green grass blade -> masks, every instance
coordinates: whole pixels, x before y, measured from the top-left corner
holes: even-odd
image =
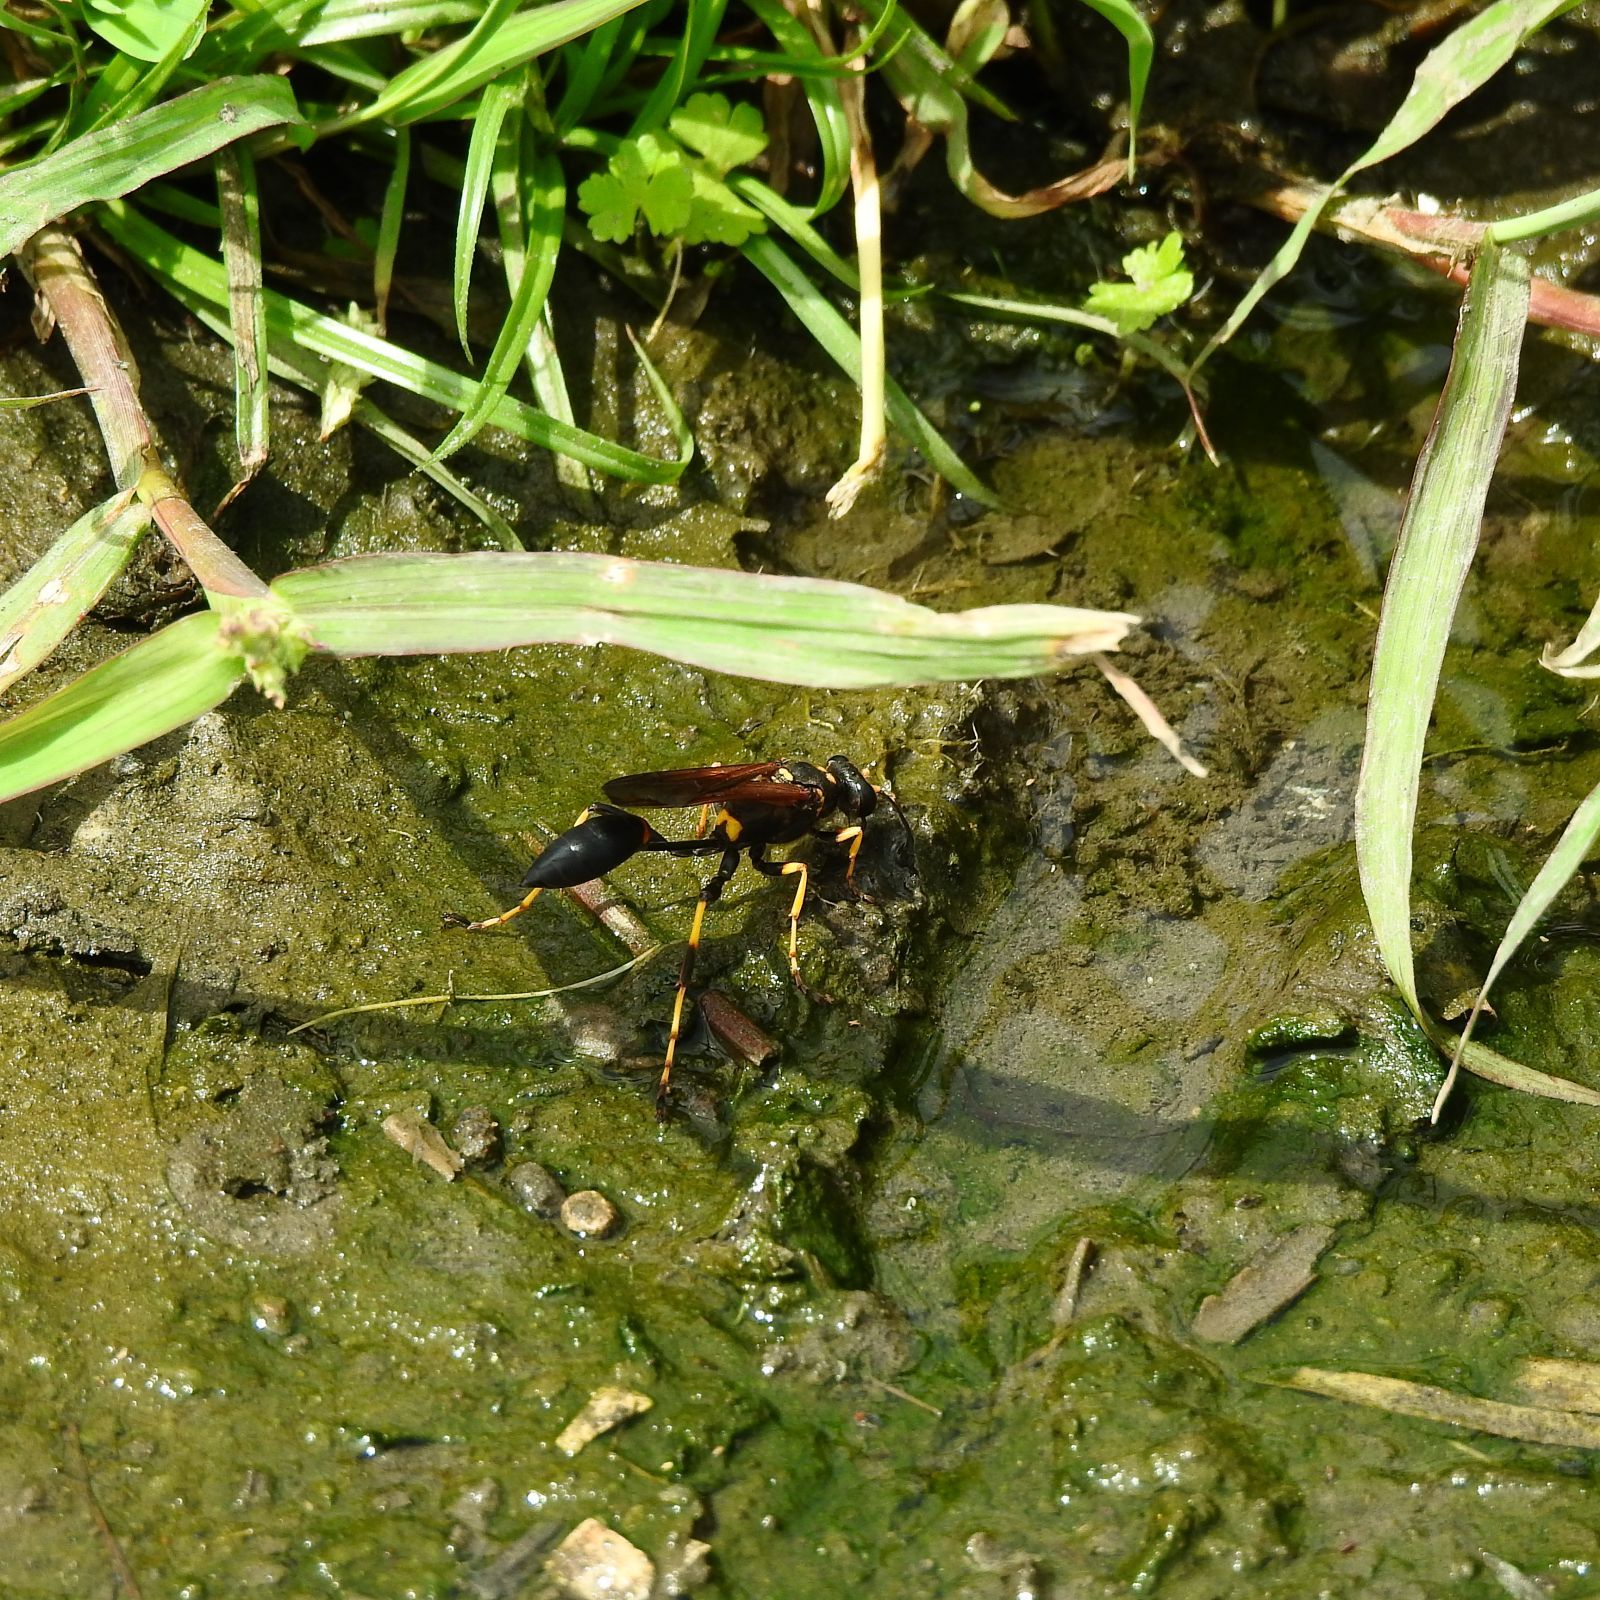
[[[678,35],[677,46],[665,70],[661,73],[629,128],[629,137],[635,137],[663,126],[669,115],[688,95],[697,78],[722,22],[728,0],[697,0],[688,9],[688,15]]]
[[[1190,367],[1191,378],[1231,338],[1270,289],[1292,270],[1325,209],[1353,175],[1407,148],[1436,126],[1446,113],[1489,80],[1508,61],[1525,38],[1561,12],[1571,9],[1577,0],[1497,0],[1463,24],[1426,56],[1402,105],[1369,148],[1328,188],[1319,204],[1312,205],[1220,329],[1208,342]]]
[[[74,139],[54,153],[0,175],[0,256],[10,254],[47,223],[91,202],[115,199],[176,168],[208,158],[224,146],[263,129],[301,121],[292,91],[280,77],[262,76],[222,80],[191,92],[109,128]]]
[[[267,0],[246,10],[235,9],[207,31],[190,60],[191,70],[205,76],[218,76],[252,68],[270,54],[299,51],[304,31],[323,7],[326,0]]]
[[[325,134],[380,120],[411,122],[440,114],[496,78],[634,8],[644,0],[555,0],[518,13],[519,0],[495,0],[472,33],[401,71],[372,102],[322,127]]]
[[[386,330],[387,311],[404,212],[411,162],[411,135],[409,129],[402,127],[396,130],[393,162],[381,207],[378,231],[374,251],[374,301],[377,325],[380,331]]]
[[[296,347],[361,370],[435,403],[463,413],[471,406],[479,386],[473,380],[268,289],[263,294],[269,341],[275,355],[282,346]],[[501,397],[489,420],[526,441],[569,455],[604,473],[637,482],[664,483],[675,482],[692,457],[693,446],[688,427],[658,372],[645,360],[644,371],[673,431],[677,455],[664,459],[638,452],[560,422],[509,396]],[[219,321],[226,317],[226,278],[218,262],[156,226],[124,202],[110,202],[101,213],[101,225],[181,302],[197,315],[208,313]]]
[[[150,522],[148,509],[124,493],[112,497],[76,520],[0,599],[0,692],[45,660],[90,609],[125,566]]]
[[[490,420],[520,367],[543,312],[559,254],[566,203],[566,187],[560,162],[551,151],[534,151],[528,159],[524,183],[520,163],[508,174],[518,189],[527,189],[526,250],[513,289],[511,307],[500,329],[473,401],[434,454],[441,462],[467,442]],[[513,138],[501,141],[502,155],[513,161],[523,144],[520,118],[507,129]],[[506,150],[514,139],[516,150]]]
[[[344,655],[485,651],[548,642],[621,644],[709,669],[813,687],[860,688],[1039,674],[1057,669],[1070,655],[1116,647],[1136,617],[1048,605],[999,606],[946,615],[858,584],[636,561],[587,553],[380,555],[352,558],[286,574],[272,586],[317,648]]]
[[[1143,100],[1154,56],[1154,37],[1147,22],[1130,0],[1082,0],[1085,4],[1109,21],[1123,36],[1127,46],[1129,94],[1129,133],[1128,182],[1134,181],[1136,164],[1136,138]]]
[[[214,611],[188,616],[90,670],[53,694],[0,725],[0,802],[82,772],[185,724],[224,700],[245,676],[243,660],[223,646],[218,636],[223,619]]]
[[[821,269],[854,294],[860,294],[860,280],[855,265],[834,251],[810,220],[815,212],[794,205],[751,174],[734,172],[724,180],[733,192],[764,215],[809,257]]]
[[[76,118],[73,132],[86,132],[123,123],[151,107],[186,59],[204,27],[207,0],[185,0],[177,7],[164,0],[155,15],[172,18],[175,23],[163,48],[157,56],[130,57],[126,52],[96,79]]]
[[[254,162],[246,145],[234,144],[216,156],[223,256],[229,291],[229,325],[233,356],[236,414],[236,444],[243,482],[251,478],[268,459],[270,444],[268,400],[267,340],[264,307],[258,187]]]
[[[1363,893],[1386,969],[1415,1015],[1423,1017],[1416,989],[1410,939],[1412,842],[1424,742],[1452,620],[1478,539],[1483,508],[1514,392],[1529,295],[1529,269],[1525,258],[1489,245],[1479,254],[1464,305],[1453,358],[1430,434],[1419,457],[1386,587],[1371,676],[1366,738],[1355,804],[1356,847]]]
[[[805,69],[802,81],[812,119],[817,131],[821,170],[817,199],[808,211],[813,218],[830,210],[843,198],[850,181],[850,133],[839,85],[831,75],[843,70],[842,65],[826,55],[807,28],[780,0],[746,0],[747,7],[760,18],[785,56]]]
[[[1593,850],[1600,835],[1600,785],[1584,798],[1515,910],[1496,951],[1463,1032],[1460,1053],[1464,1058],[1474,1027],[1494,983],[1507,964]]]
[[[1593,189],[1558,204],[1516,217],[1503,219],[1489,225],[1488,234],[1496,243],[1508,244],[1575,227],[1600,217],[1600,190]]]
[[[472,72],[492,40],[519,8],[520,0],[491,0],[465,35],[415,61],[392,78],[384,90],[357,116],[360,121],[386,121],[402,124],[427,114],[426,108],[440,109],[494,78],[494,73],[476,83],[470,83]]]
[[[453,303],[456,325],[463,353],[471,360],[467,321],[471,278],[482,217],[501,128],[509,111],[521,100],[522,86],[513,76],[488,84],[482,96],[479,113],[473,122],[458,206],[452,276]]]
[[[566,75],[565,86],[552,118],[558,136],[563,136],[583,119],[604,79],[623,31],[625,18],[615,18],[590,32],[580,43],[565,47],[562,60]]]
[[[827,353],[858,386],[862,367],[859,338],[843,317],[780,246],[767,235],[756,234],[741,247],[742,254],[772,283],[798,318]],[[886,408],[893,425],[958,492],[988,507],[998,504],[997,496],[972,473],[892,377],[887,383]]]
[[[418,34],[474,21],[483,13],[480,0],[392,0],[380,5],[371,0],[319,0],[307,25],[295,28],[293,37],[300,48],[311,48],[382,36]]]
[[[52,56],[61,49],[72,50],[76,48],[76,39],[70,31],[57,32],[12,14],[8,11],[0,11],[0,30],[12,32],[40,47],[46,55]]]

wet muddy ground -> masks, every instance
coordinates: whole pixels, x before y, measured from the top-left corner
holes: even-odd
[[[819,494],[849,459],[849,389],[736,308],[666,353],[704,454],[680,491],[610,492],[585,515],[561,499],[547,462],[479,452],[469,466],[517,515],[528,544],[767,567],[881,583],[941,607],[1044,598],[1138,610],[1148,621],[1123,658],[1213,768],[1199,781],[1152,747],[1095,675],[873,695],[799,694],[600,649],[308,667],[281,714],[246,693],[174,737],[0,813],[0,1593],[107,1594],[120,1559],[146,1595],[524,1596],[556,1592],[551,1552],[592,1516],[649,1557],[660,1594],[1022,1597],[1502,1595],[1507,1561],[1560,1597],[1591,1594],[1600,1517],[1590,1452],[1508,1441],[1293,1392],[1274,1381],[1298,1366],[1368,1369],[1505,1399],[1526,1356],[1600,1357],[1600,1161],[1593,1113],[1467,1083],[1438,1131],[1421,1126],[1442,1070],[1383,982],[1356,888],[1349,819],[1379,578],[1452,334],[1444,293],[1330,246],[1212,379],[1222,469],[1174,450],[1183,411],[1169,390],[1051,335],[939,320],[919,390],[1002,494],[1004,510],[979,518],[897,473],[842,528],[824,521]],[[1469,988],[1547,844],[1600,772],[1591,696],[1534,665],[1542,641],[1571,637],[1600,576],[1588,531],[1600,420],[1582,361],[1537,340],[1448,667],[1424,788],[1419,925],[1425,991],[1440,1008]],[[913,821],[915,876],[887,819],[872,826],[859,903],[826,874],[800,959],[829,1006],[794,991],[782,952],[787,894],[745,873],[710,923],[701,974],[780,1043],[767,1068],[734,1063],[697,1029],[680,1078],[680,1116],[658,1128],[651,1097],[696,869],[641,857],[611,884],[665,948],[615,984],[542,1001],[459,1002],[316,1019],[363,1002],[548,989],[615,967],[628,952],[554,896],[501,934],[471,938],[439,922],[508,905],[531,852],[621,771],[839,751],[891,775]],[[264,572],[375,548],[462,549],[480,538],[454,507],[354,434],[317,445],[314,418],[285,395],[273,470],[221,524]],[[1499,990],[1496,1047],[1538,1067],[1594,1081],[1599,914],[1580,885]],[[8,573],[99,491],[85,418],[56,407],[2,418]],[[191,480],[225,487],[230,379],[217,351],[157,322],[145,361],[169,437],[194,439]],[[55,677],[116,646],[171,600],[152,569],[74,643]],[[1279,1315],[1212,1295],[1277,1258],[1310,1283]],[[428,1121],[474,1160],[450,1182],[384,1134],[390,1118]],[[561,1431],[607,1387],[650,1400],[569,1454]],[[618,311],[601,306],[592,387],[615,379]],[[550,1213],[583,1190],[615,1209],[585,1233]],[[7,381],[29,393],[63,377],[24,352]]]

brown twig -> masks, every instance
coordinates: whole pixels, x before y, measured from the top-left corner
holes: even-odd
[[[142,1592],[124,1552],[94,1492],[77,1423],[70,1422],[65,1425],[65,1433],[72,1462],[72,1471],[82,1491],[92,1519],[120,1584],[132,1600],[142,1600]]]

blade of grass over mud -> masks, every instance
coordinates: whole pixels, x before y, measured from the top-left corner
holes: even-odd
[[[522,550],[522,542],[501,514],[446,466],[434,461],[429,449],[363,396],[354,403],[351,418],[391,447],[404,461],[425,475],[481,521],[503,550]],[[278,351],[268,351],[268,365],[270,372],[316,396],[323,392],[326,366],[317,358],[289,345],[280,344]],[[196,309],[196,319],[226,341],[230,331],[223,320],[210,311]]]
[[[566,552],[561,553],[361,556],[288,573],[273,585],[317,648],[342,656],[487,651],[540,643],[607,643],[624,645],[726,673],[815,687],[858,688],[1033,675],[1053,671],[1074,655],[1115,648],[1137,619],[1126,614],[1047,605],[994,606],[961,613],[938,613],[883,591],[836,581],[774,576]]]
[[[1539,1097],[1600,1108],[1600,1092],[1587,1086],[1528,1067],[1502,1055],[1473,1039],[1462,1050],[1462,1065],[1476,1077],[1512,1090]],[[1452,1047],[1448,1036],[1440,1035],[1437,1040],[1440,1050],[1448,1050]],[[1441,1098],[1446,1090],[1442,1085]]]
[[[56,539],[52,546],[0,599],[0,692],[45,659],[99,599],[127,562],[150,521],[149,509],[123,492],[93,508]]]
[[[1410,938],[1412,840],[1424,744],[1452,619],[1477,544],[1483,509],[1514,391],[1529,294],[1529,270],[1525,258],[1489,245],[1477,259],[1461,317],[1452,362],[1430,432],[1419,457],[1386,587],[1371,676],[1365,745],[1355,804],[1356,847],[1363,893],[1385,966],[1415,1016],[1424,1017],[1416,989]]]
[[[743,255],[772,283],[798,318],[838,366],[859,386],[862,369],[860,341],[851,326],[801,269],[770,237],[754,234],[740,247]],[[979,503],[990,507],[998,505],[998,498],[965,464],[892,377],[886,383],[886,410],[895,428],[955,490]]]
[[[1464,1060],[1476,1024],[1493,983],[1592,851],[1600,834],[1600,785],[1586,795],[1516,908],[1501,939],[1467,1021],[1451,1069]]]
[[[465,413],[471,406],[480,387],[474,380],[269,289],[263,295],[270,344],[276,357],[280,345],[292,346],[349,365],[442,406]],[[555,419],[508,395],[502,396],[488,420],[529,442],[568,455],[606,474],[636,482],[675,483],[693,455],[693,443],[686,422],[657,370],[641,355],[641,365],[672,431],[678,454],[670,459],[646,455]],[[101,225],[181,302],[196,314],[226,315],[226,279],[219,263],[153,224],[124,202],[110,202],[101,213]]]
[[[184,725],[224,700],[246,675],[242,659],[219,643],[220,615],[210,611],[186,617],[94,668],[0,726],[0,802],[77,774]]]
[[[258,188],[254,161],[247,147],[235,144],[217,154],[217,184],[222,216],[222,246],[229,291],[229,323],[234,361],[236,447],[243,481],[249,481],[267,460],[270,448],[267,355]]]
[[[559,254],[566,203],[566,186],[561,163],[550,150],[535,150],[514,176],[526,204],[526,216],[511,304],[498,333],[471,405],[464,412],[434,454],[441,461],[471,440],[491,418],[521,366],[545,306]],[[507,133],[521,144],[521,118],[507,125]],[[513,266],[508,254],[508,274]]]
[[[1508,63],[1524,39],[1553,18],[1574,7],[1578,0],[1497,0],[1458,27],[1425,57],[1401,106],[1368,149],[1354,161],[1299,220],[1292,233],[1231,314],[1224,326],[1208,342],[1190,367],[1191,378],[1235,334],[1269,290],[1292,270],[1327,206],[1354,175],[1401,152],[1434,128],[1452,108],[1462,102]]]
[[[522,83],[510,76],[487,86],[472,126],[464,172],[460,188],[452,274],[452,295],[456,326],[463,353],[471,360],[467,318],[471,275],[476,256],[483,209],[488,192],[497,143],[506,116],[522,97]]]
[[[1393,1413],[1453,1425],[1503,1437],[1556,1446],[1600,1449],[1600,1418],[1568,1411],[1494,1401],[1437,1387],[1372,1373],[1299,1367],[1282,1377],[1259,1380]]]
[[[213,155],[221,148],[262,129],[301,121],[293,93],[285,81],[273,75],[220,80],[107,128],[71,141],[54,153],[6,172],[0,179],[0,256],[10,254],[44,225],[83,205],[125,195],[149,180]]]

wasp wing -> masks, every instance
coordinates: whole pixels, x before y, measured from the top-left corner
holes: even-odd
[[[785,781],[767,782],[781,768],[779,762],[761,762],[642,773],[615,778],[603,784],[603,792],[609,801],[622,806],[671,807],[726,803],[731,800],[759,801],[780,805],[804,796],[804,786]]]

